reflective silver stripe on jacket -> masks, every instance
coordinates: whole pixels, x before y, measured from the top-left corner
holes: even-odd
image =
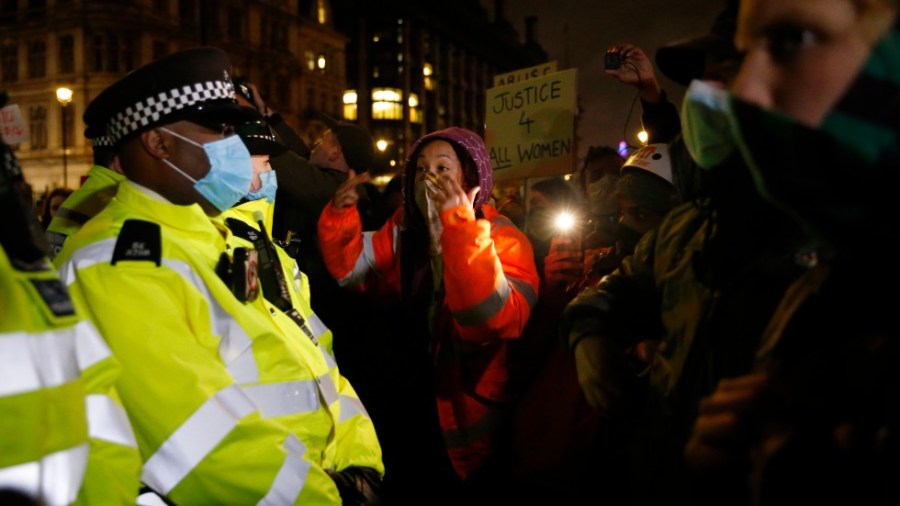
[[[137,444],[127,416],[123,408],[106,395],[92,394],[87,396],[86,405],[89,433],[91,438],[107,441],[122,445],[136,448]]]
[[[324,358],[329,370],[334,369],[332,368],[338,367],[336,363],[333,356],[321,344],[317,346]]]
[[[448,430],[443,433],[443,437],[445,444],[448,448],[454,448],[468,445],[481,439],[492,432],[496,426],[502,422],[506,416],[502,410],[494,409],[488,409],[483,416],[472,425],[467,427]]]
[[[292,435],[288,435],[284,444],[284,448],[287,454],[283,463],[268,493],[257,503],[262,506],[278,506],[294,504],[302,491],[311,466],[303,457],[306,452],[306,448],[300,440]]]
[[[195,273],[188,263],[178,260],[164,259],[163,264],[180,274],[183,278],[194,286],[209,303],[212,331],[221,338],[219,345],[219,355],[231,375],[238,384],[259,382],[259,375],[255,357],[252,350],[252,341],[242,327],[229,313],[224,310],[215,297],[211,295],[202,278]]]
[[[314,380],[298,381],[242,386],[243,390],[254,404],[258,407],[261,414],[266,417],[277,417],[287,415],[305,413],[317,411],[321,407],[318,392],[318,382]]]
[[[531,284],[522,279],[506,275],[507,280],[514,289],[525,298],[531,310],[533,310],[537,302],[537,297]]]
[[[320,339],[323,334],[329,330],[327,326],[320,319],[315,313],[310,313],[306,318],[306,320],[312,333],[317,340]]]
[[[367,274],[370,270],[375,268],[375,262],[373,242],[373,238],[374,232],[363,232],[363,247],[357,259],[352,271],[339,281],[338,279],[338,284],[342,287],[346,287],[359,285],[363,283]]]
[[[37,333],[17,332],[0,334],[0,396],[13,395],[62,385],[81,376],[76,357],[76,338],[74,327]]]
[[[339,399],[338,391],[329,372],[317,378],[317,382],[324,401],[326,406],[330,406],[331,404]]]
[[[89,444],[85,443],[81,445],[44,456],[40,461],[34,461],[4,468],[0,468],[0,489],[16,489],[38,500],[42,504],[50,506],[67,505],[74,502],[81,487],[87,464],[89,449]]]
[[[472,307],[454,312],[452,317],[462,326],[472,326],[484,324],[496,315],[504,306],[507,302],[513,289],[524,296],[529,306],[533,309],[536,302],[536,296],[530,284],[523,280],[509,276],[501,275],[501,280],[497,288],[480,303]]]
[[[334,391],[334,395],[336,395],[340,401],[341,414],[338,423],[340,423],[352,417],[360,414],[368,418],[370,418],[362,402],[357,398],[341,394],[335,389],[330,375],[328,375],[329,383]],[[329,371],[331,371],[338,366],[333,357],[320,344],[319,349],[326,361]]]
[[[357,415],[362,415],[369,419],[369,416],[363,404],[360,399],[345,395],[340,395],[340,406],[341,410],[339,422],[343,422]]]
[[[112,256],[117,238],[109,238],[83,247],[74,252],[65,263],[59,269],[59,274],[61,279],[65,284],[70,285],[76,280],[75,271],[76,267],[82,269],[90,267],[97,263],[111,261]]]
[[[107,345],[91,322],[88,320],[84,320],[77,323],[75,327],[77,359],[79,366],[82,371],[86,370],[92,366],[110,357],[111,353]]]
[[[183,423],[169,437],[145,463],[141,479],[152,489],[166,496],[226,437],[239,421],[256,410],[255,406],[238,386],[232,385],[221,390],[203,404]]]
[[[223,309],[216,299],[212,297],[203,280],[196,274],[188,263],[178,260],[164,259],[163,264],[179,274],[186,281],[196,288],[209,303],[211,328],[220,337],[219,352],[220,357],[235,381],[241,383],[250,383],[257,382],[259,377],[258,371],[251,347],[251,340],[235,319]],[[97,263],[110,261],[115,247],[116,237],[91,244],[76,251],[60,269],[60,275],[64,282],[70,285],[76,280],[74,270],[87,268]]]

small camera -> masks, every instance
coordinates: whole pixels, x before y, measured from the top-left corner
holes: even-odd
[[[622,64],[623,58],[620,52],[616,51],[609,51],[605,54],[604,69],[619,69]]]

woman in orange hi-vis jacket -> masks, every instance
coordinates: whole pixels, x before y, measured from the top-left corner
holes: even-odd
[[[363,233],[355,205],[355,186],[369,176],[353,176],[337,190],[334,200],[324,209],[318,224],[320,245],[330,273],[344,286],[376,291],[387,289],[399,293],[422,340],[430,339],[436,374],[437,410],[446,449],[457,475],[464,481],[480,474],[488,474],[500,444],[512,387],[509,376],[515,365],[510,358],[510,341],[519,338],[537,299],[539,281],[529,240],[508,220],[487,203],[492,185],[492,168],[484,141],[473,131],[454,127],[428,134],[414,143],[404,169],[404,204],[379,231]]]

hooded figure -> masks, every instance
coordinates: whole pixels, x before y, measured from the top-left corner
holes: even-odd
[[[466,129],[450,128],[426,135],[413,145],[404,170],[404,204],[379,231],[363,233],[355,206],[336,206],[343,191],[353,191],[354,177],[338,190],[334,201],[328,205],[318,221],[320,245],[329,270],[343,287],[386,287],[402,296],[408,338],[405,345],[427,349],[434,361],[436,406],[446,448],[456,474],[463,480],[487,473],[491,459],[496,456],[510,398],[509,341],[519,338],[536,301],[539,283],[531,246],[526,237],[492,206],[486,203],[492,186],[492,171],[486,146],[478,135]],[[375,286],[375,276],[383,279]]]

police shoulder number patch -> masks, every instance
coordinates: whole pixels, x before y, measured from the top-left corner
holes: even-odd
[[[126,220],[120,232],[115,246],[111,263],[115,265],[120,261],[152,261],[159,267],[161,263],[161,231],[158,224],[141,220]]]

